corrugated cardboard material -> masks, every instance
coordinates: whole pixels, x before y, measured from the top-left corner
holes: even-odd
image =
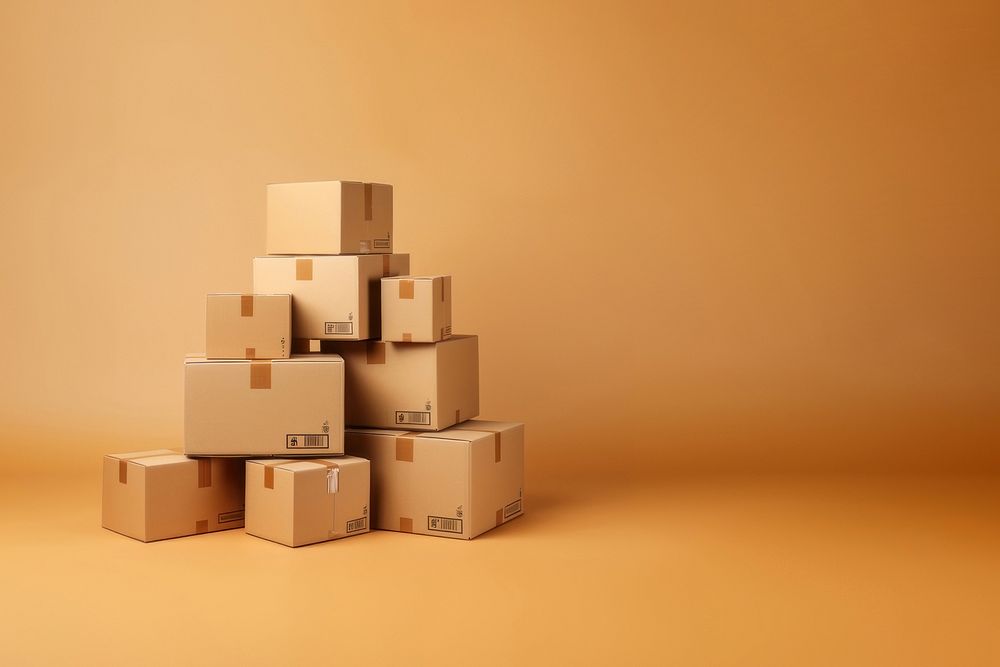
[[[383,278],[381,282],[382,340],[394,342],[434,342],[448,338],[452,335],[452,319],[451,276],[439,275],[435,276],[404,276]]]
[[[246,531],[250,534],[293,547],[327,541],[369,532],[370,466],[366,459],[349,456],[323,459],[297,459],[252,460],[246,462]]]
[[[406,428],[414,430],[439,430],[479,415],[479,395],[478,336],[455,335],[448,339],[434,343],[350,342],[323,342],[323,350],[340,354],[346,363],[346,421],[348,425],[381,428]]]
[[[105,455],[103,462],[102,523],[105,528],[145,542],[242,527],[244,523],[244,476],[243,461],[238,459],[206,458],[192,459],[170,449]]]
[[[303,339],[360,340],[379,337],[381,314],[380,300],[381,290],[379,283],[382,277],[409,273],[409,255],[405,254],[381,255],[283,257],[276,256],[256,257],[253,261],[253,277],[254,291],[261,293],[288,293],[292,295],[293,331],[295,337]]]
[[[344,364],[341,356],[332,355],[294,355],[289,358],[265,361],[209,360],[202,357],[189,357],[185,362],[185,451],[188,455],[207,456],[295,456],[339,455],[343,453],[344,401]]]
[[[458,427],[435,433],[419,433],[393,430],[347,429],[344,435],[348,454],[370,459],[372,468],[372,528],[446,537],[470,539],[523,514],[524,425],[519,423],[470,420]]]
[[[289,357],[291,345],[291,296],[287,294],[260,294],[254,295],[232,294],[207,294],[206,332],[206,357],[218,359],[272,359]]]
[[[349,254],[392,253],[393,201],[392,185],[346,181],[312,182],[271,184],[267,186],[267,229],[266,250],[267,254]]]

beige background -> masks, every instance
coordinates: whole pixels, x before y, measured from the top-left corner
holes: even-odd
[[[58,440],[59,455],[88,460],[112,443],[173,444],[181,437],[181,355],[202,349],[204,292],[250,289],[250,256],[264,251],[265,182],[344,177],[394,183],[397,249],[412,252],[413,271],[455,275],[455,330],[482,335],[483,413],[525,420],[537,439],[532,468],[540,473],[589,465],[578,453],[616,451],[616,461],[646,467],[995,467],[1000,459],[1000,362],[998,176],[1000,169],[997,3],[848,3],[835,6],[677,3],[632,4],[374,3],[4,3],[0,10],[3,107],[0,217],[3,221],[3,349],[9,350],[0,411],[18,443]]]
[[[1000,461],[1000,194],[1000,5],[994,2],[680,3],[43,2],[0,2],[0,346],[6,352],[0,389],[8,590],[25,605],[9,605],[21,658],[70,657],[113,642],[134,658],[154,626],[189,636],[223,617],[224,647],[238,653],[244,628],[276,628],[286,647],[296,603],[268,611],[257,595],[285,585],[312,586],[327,565],[376,563],[392,576],[363,575],[350,590],[417,599],[379,626],[386,606],[367,599],[343,627],[376,651],[432,657],[432,638],[466,609],[478,609],[483,625],[466,626],[459,646],[488,645],[498,658],[539,658],[579,627],[601,651],[576,642],[582,658],[670,655],[719,664],[782,656],[798,664],[906,661],[989,647],[981,622],[996,614],[997,498],[943,482],[945,505],[918,496],[930,483],[864,482],[865,493],[786,480],[775,486],[716,482],[682,493],[701,473],[997,472]],[[487,540],[464,545],[384,534],[310,551],[299,580],[294,552],[266,551],[245,535],[207,536],[146,548],[97,530],[96,477],[101,452],[179,446],[182,433],[182,354],[203,349],[204,293],[250,289],[250,256],[264,252],[265,182],[326,178],[377,180],[395,184],[396,248],[411,253],[413,272],[454,274],[455,331],[481,334],[482,414],[528,423],[528,515]],[[74,601],[53,614],[75,641],[46,642],[44,607],[62,596]],[[194,613],[171,586],[223,595]],[[456,588],[441,598],[421,575],[447,577],[457,567]],[[200,630],[184,651],[200,656],[219,636]],[[131,581],[157,581],[148,597],[132,592]],[[191,583],[183,562],[207,578]],[[45,487],[60,470],[71,481]],[[92,575],[103,567],[130,579]]]

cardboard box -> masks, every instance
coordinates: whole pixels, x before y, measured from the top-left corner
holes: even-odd
[[[452,335],[452,317],[451,276],[439,275],[435,276],[404,276],[383,278],[381,282],[382,340],[389,342],[434,342],[448,338]]]
[[[479,395],[478,336],[455,335],[446,340],[434,343],[350,342],[323,341],[323,350],[340,354],[346,363],[346,424],[379,428],[397,428],[401,426],[413,430],[439,430],[479,415]]]
[[[161,449],[146,451],[105,455],[103,465],[102,526],[108,529],[145,542],[242,527],[244,523],[244,472],[242,460],[213,458],[192,459],[172,450]]]
[[[294,337],[302,339],[361,340],[380,336],[381,298],[380,278],[409,273],[409,254],[389,255],[321,256],[297,257],[256,257],[253,261],[253,277],[254,291],[260,293],[288,293],[293,296],[292,311]]]
[[[261,294],[255,295],[233,294],[208,294],[207,299],[206,330],[206,357],[221,359],[272,359],[289,357],[291,345],[291,296],[287,294]]]
[[[244,456],[249,457],[338,455],[343,453],[344,401],[344,362],[338,355],[294,355],[289,358],[269,361],[211,360],[200,357],[189,357],[185,362],[185,453],[196,456]]]
[[[346,181],[313,182],[272,184],[267,186],[267,229],[266,250],[268,254],[307,254],[392,253],[393,204],[392,185]]]
[[[304,459],[252,460],[246,462],[246,531],[250,534],[293,547],[327,541],[369,532],[370,466],[366,459],[348,456],[325,459]]]
[[[362,429],[348,429],[345,434],[346,446],[349,454],[370,459],[372,468],[372,528],[446,537],[470,539],[521,515],[523,511],[524,424],[473,420],[464,422],[458,427],[435,433],[423,433]]]

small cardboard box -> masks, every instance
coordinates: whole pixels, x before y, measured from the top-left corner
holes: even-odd
[[[243,456],[247,457],[339,455],[343,453],[344,401],[344,362],[338,355],[294,355],[287,359],[276,359],[271,361],[211,360],[201,357],[189,357],[185,362],[185,454],[197,456]]]
[[[389,342],[434,342],[451,337],[452,331],[451,275],[432,276],[404,276],[383,278],[381,282],[382,340]]]
[[[470,420],[458,427],[435,433],[423,433],[362,429],[349,429],[344,433],[349,454],[370,459],[372,468],[372,528],[446,537],[470,539],[523,514],[524,425],[517,423]]]
[[[207,294],[206,332],[206,357],[220,359],[272,359],[289,357],[291,345],[291,296],[287,294],[261,294],[255,295],[233,294]]]
[[[369,532],[370,463],[362,458],[345,456],[327,459],[269,460],[252,460],[246,462],[246,533],[293,547],[327,541]]]
[[[254,291],[260,293],[288,293],[293,296],[292,313],[294,337],[300,339],[361,340],[378,337],[380,333],[381,308],[380,303],[381,290],[379,282],[384,277],[409,273],[409,254],[389,255],[318,256],[300,257],[256,257],[253,261],[253,277]]]
[[[323,350],[340,354],[344,359],[346,367],[346,424],[379,428],[406,428],[414,430],[439,430],[479,415],[478,336],[455,335],[448,339],[434,343],[348,342],[323,341]]]
[[[267,254],[349,254],[392,253],[393,201],[392,185],[346,181],[312,182],[271,184],[267,188],[267,227],[266,250]]]
[[[244,478],[243,461],[236,459],[206,458],[191,459],[175,451],[164,449],[105,455],[103,462],[102,524],[108,529],[145,542],[242,527],[244,523]]]

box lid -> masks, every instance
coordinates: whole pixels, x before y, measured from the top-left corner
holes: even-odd
[[[291,294],[287,293],[241,293],[225,292],[223,293],[207,293],[207,297],[237,296],[272,297],[291,297]]]
[[[150,450],[110,454],[105,455],[106,458],[123,461],[133,461],[139,464],[146,465],[145,459],[156,457],[171,456],[179,456],[186,459],[179,451],[167,449],[158,449],[154,450]]]
[[[345,428],[345,433],[353,433],[390,436],[396,438],[403,437],[440,440],[447,440],[466,443],[470,443],[484,437],[492,437],[492,433],[487,431],[472,431],[465,429],[448,429],[440,431],[411,431],[384,429],[356,428]]]
[[[343,363],[343,359],[339,354],[325,353],[312,353],[308,354],[294,354],[287,358],[282,358],[262,360],[238,359],[209,359],[201,355],[186,355],[184,364],[236,364],[265,363],[278,364],[301,363]]]
[[[247,463],[291,471],[310,470],[320,467],[345,467],[367,463],[367,459],[346,455],[333,457],[286,459],[250,459]]]
[[[433,280],[439,278],[445,278],[450,276],[447,274],[433,274],[431,275],[411,275],[387,276],[382,278],[383,281],[415,280]]]

